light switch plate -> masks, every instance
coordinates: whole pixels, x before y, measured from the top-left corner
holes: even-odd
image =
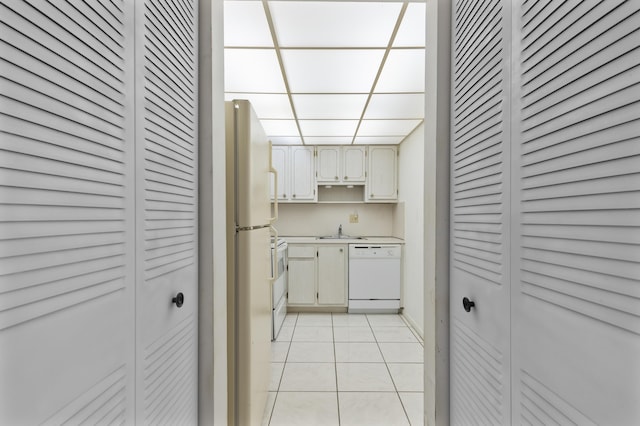
[[[359,219],[358,214],[350,214],[349,217],[349,222],[352,223],[358,223]]]

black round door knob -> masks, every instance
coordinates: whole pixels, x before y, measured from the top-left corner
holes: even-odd
[[[173,303],[179,308],[183,306],[184,302],[184,296],[182,292],[179,292],[172,300]]]
[[[463,300],[463,305],[464,309],[466,312],[470,312],[471,308],[475,307],[475,302],[474,302],[470,300],[466,297],[464,297]]]

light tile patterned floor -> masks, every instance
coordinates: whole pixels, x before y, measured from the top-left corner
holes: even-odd
[[[277,341],[273,343],[271,381],[263,426],[308,425],[329,426],[365,425],[370,426],[423,425],[423,346],[421,340],[399,315],[374,315],[301,313],[288,314]]]

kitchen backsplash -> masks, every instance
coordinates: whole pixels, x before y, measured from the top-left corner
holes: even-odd
[[[339,225],[342,224],[344,234],[356,236],[393,236],[402,237],[402,235],[396,235],[403,226],[397,222],[401,219],[397,213],[397,204],[365,204],[361,203],[347,204],[279,204],[279,218],[275,225],[280,235],[287,236],[316,236],[337,234]],[[350,223],[351,215],[357,215],[358,223]]]

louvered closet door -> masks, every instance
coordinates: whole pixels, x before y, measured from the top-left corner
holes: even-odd
[[[514,161],[513,276],[521,278],[513,281],[513,424],[569,424],[640,425],[640,22],[640,1],[607,1],[562,2],[548,1],[525,1],[514,7],[513,157]]]
[[[137,260],[137,418],[139,424],[197,424],[197,200],[197,21],[197,2],[188,0],[136,1],[136,54],[137,80],[136,84],[137,202],[137,229],[138,233]],[[180,307],[171,301],[179,293],[184,294],[184,304]]]
[[[12,0],[0,2],[0,425],[133,423],[134,379],[134,313],[133,80],[133,34],[127,21],[132,15],[132,1],[53,2]]]
[[[450,379],[451,423],[455,425],[468,424],[494,425],[510,423],[509,290],[509,230],[504,221],[510,209],[508,122],[509,118],[508,91],[509,2],[460,0],[454,4],[453,33],[452,136],[451,157],[452,184],[450,322]],[[465,297],[476,304],[467,313],[462,305]]]

